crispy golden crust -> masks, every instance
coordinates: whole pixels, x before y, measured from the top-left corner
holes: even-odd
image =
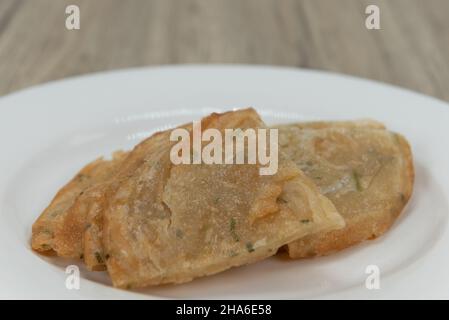
[[[404,192],[403,193],[404,197],[404,201],[406,204],[412,195],[415,177],[415,174],[413,158],[411,147],[405,137],[400,134],[396,133],[396,137],[400,150],[400,152],[404,160],[404,165],[405,169],[403,172],[404,176],[403,177]]]
[[[54,239],[56,231],[64,220],[67,211],[75,202],[78,197],[91,186],[102,181],[109,172],[109,161],[100,158],[87,165],[67,184],[58,192],[48,207],[43,212],[35,222],[32,228],[32,237],[31,244],[33,249],[42,252],[55,250],[55,246]]]
[[[319,187],[322,193],[326,195],[333,203],[346,222],[346,228],[307,236],[288,245],[289,255],[293,258],[299,258],[326,255],[369,239],[373,239],[383,234],[389,229],[405,206],[412,193],[414,177],[412,154],[407,141],[401,136],[379,128],[367,128],[350,125],[334,127],[330,124],[319,129],[312,129],[302,126],[283,127],[280,132],[281,140],[281,149],[289,155]]]
[[[125,158],[127,153],[121,152],[116,152],[111,161],[103,161],[97,170],[101,171],[101,177],[98,173],[97,179],[92,179],[90,186],[83,191],[76,199],[70,208],[61,214],[60,221],[54,228],[53,248],[59,256],[73,258],[78,258],[83,257],[84,245],[83,239],[85,230],[89,228],[88,221],[88,215],[94,212],[101,210],[99,200],[102,195],[102,191],[108,181],[112,179]]]

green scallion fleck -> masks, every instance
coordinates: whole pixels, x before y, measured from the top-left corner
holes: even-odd
[[[361,185],[360,178],[360,177],[357,171],[353,170],[352,175],[355,182],[356,187],[357,191],[363,191],[363,189]]]
[[[42,244],[41,247],[43,250],[50,250],[53,248],[48,244]]]
[[[288,203],[288,201],[282,198],[278,198],[277,202],[278,201],[280,203],[284,204]]]
[[[176,229],[176,237],[180,239],[182,239],[184,234],[183,235],[183,231],[179,229]]]
[[[252,243],[251,242],[247,242],[246,245],[247,251],[250,253],[255,251],[255,250]]]
[[[231,218],[230,223],[230,227],[229,227],[231,235],[235,242],[239,242],[239,238],[236,232],[236,220],[233,218]]]
[[[101,264],[104,263],[103,257],[102,256],[99,252],[95,252],[95,257],[97,261],[97,262]]]
[[[238,253],[234,251],[231,251],[229,255],[230,257],[234,257],[238,256]]]

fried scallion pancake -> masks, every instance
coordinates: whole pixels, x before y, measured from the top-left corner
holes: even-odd
[[[251,263],[275,254],[279,247],[313,232],[338,228],[345,224],[330,201],[319,193],[315,185],[290,161],[280,154],[278,172],[271,176],[261,176],[259,172],[260,164],[226,165],[173,165],[169,158],[170,149],[174,143],[169,143],[169,131],[146,139],[144,149],[148,149],[141,165],[105,193],[108,203],[103,213],[103,228],[102,232],[104,259],[113,283],[116,287],[130,288],[167,283],[182,283],[198,277],[216,273],[232,267]],[[253,109],[248,109],[222,114],[214,114],[202,120],[202,128],[231,129],[259,128],[265,126]],[[160,142],[160,136],[166,137]]]
[[[90,187],[103,182],[110,178],[111,174],[126,154],[122,152],[116,152],[111,160],[106,160],[100,158],[88,164],[68,183],[57,193],[50,204],[42,213],[32,226],[32,237],[31,244],[33,249],[42,252],[51,253],[57,250],[55,243],[55,235],[63,222],[70,208],[76,203],[78,198],[84,194]]]
[[[87,266],[93,270],[102,270],[106,261],[115,286],[132,287],[171,282],[184,282],[198,276],[214,273],[237,265],[249,263],[274,254],[283,244],[308,234],[342,227],[345,223],[329,200],[319,194],[315,185],[291,162],[281,155],[279,172],[274,176],[259,176],[258,165],[188,165],[174,166],[166,160],[169,148],[168,131],[155,135],[136,146],[132,152],[120,154],[111,161],[99,160],[83,169],[80,174],[90,173],[88,181],[75,179],[62,189],[49,207],[38,220],[35,225],[59,202],[61,197],[68,199],[66,205],[60,209],[59,219],[47,223],[53,230],[46,242],[45,250],[56,250],[59,255],[69,257],[83,257]],[[264,126],[253,109],[219,115],[215,114],[203,120],[203,128],[243,128]],[[123,208],[122,197],[127,193],[134,206],[122,219],[132,220],[131,225],[122,225],[117,216]],[[181,261],[173,257],[184,257],[190,266],[186,269],[172,267]],[[194,214],[205,224],[190,226]],[[166,240],[169,251],[162,250],[160,238]],[[39,238],[40,228],[34,227],[33,238]],[[201,191],[188,187],[186,183],[195,183]],[[107,227],[107,239],[103,239],[103,224]],[[164,265],[166,269],[155,268],[154,262]],[[137,233],[144,242],[135,244]],[[134,256],[130,259],[125,251],[129,248]],[[280,232],[270,226],[273,222],[279,226]],[[124,228],[127,232],[117,233],[116,227]],[[123,251],[115,240],[121,240],[124,245]],[[221,248],[215,256],[210,253],[217,247]],[[112,208],[109,200],[112,195],[115,201]],[[205,246],[200,240],[205,238],[209,239]],[[106,211],[108,219],[103,223],[103,217]],[[136,274],[132,271],[135,266],[140,271]],[[158,230],[156,242],[153,232]],[[169,252],[179,253],[170,257]],[[184,246],[178,245],[182,238]],[[196,249],[201,242],[203,246]],[[153,253],[157,253],[153,261]]]
[[[398,134],[385,130],[383,126],[374,122],[336,122],[311,123],[301,123],[280,127],[279,137],[280,149],[292,159],[304,173],[314,181],[321,193],[330,199],[345,220],[347,226],[342,229],[310,235],[288,244],[289,257],[298,258],[327,255],[369,239],[374,239],[387,231],[402,211],[412,194],[414,175],[413,162],[410,148],[405,138]]]
[[[380,122],[366,120],[358,121],[301,123],[279,127],[280,156],[278,173],[272,176],[260,176],[259,165],[173,165],[168,156],[173,143],[169,141],[170,131],[161,132],[145,140],[128,153],[117,153],[111,161],[99,159],[85,166],[76,177],[60,190],[51,203],[33,225],[32,248],[41,252],[55,252],[62,257],[83,257],[87,266],[94,271],[107,267],[115,286],[127,288],[161,284],[185,282],[197,277],[215,273],[235,266],[251,263],[272,255],[285,243],[290,256],[296,258],[326,255],[366,240],[375,238],[386,232],[394,222],[408,201],[412,193],[414,176],[412,156],[408,143],[401,135],[387,131]],[[214,114],[202,120],[203,128],[231,129],[263,128],[264,124],[252,109],[222,114]]]

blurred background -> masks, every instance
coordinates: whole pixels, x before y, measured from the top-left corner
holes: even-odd
[[[443,0],[249,0],[0,0],[0,95],[40,83],[81,74],[107,70],[141,66],[188,63],[227,63],[276,65],[327,70],[381,81],[401,86],[449,101],[449,0]],[[372,3],[380,8],[380,30],[368,30],[365,26],[365,8]],[[79,5],[81,22],[79,30],[67,30],[65,26],[67,5]]]

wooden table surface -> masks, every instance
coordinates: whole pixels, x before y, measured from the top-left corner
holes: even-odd
[[[231,63],[279,65],[328,70],[383,81],[425,93],[449,101],[449,0],[443,0],[273,0],[31,0],[0,0],[0,95],[40,83],[75,75],[113,69],[150,65],[188,63]],[[79,5],[82,24],[80,30],[67,30],[65,26],[65,7],[71,4]],[[371,3],[380,7],[381,30],[368,30],[365,26],[365,7]]]

